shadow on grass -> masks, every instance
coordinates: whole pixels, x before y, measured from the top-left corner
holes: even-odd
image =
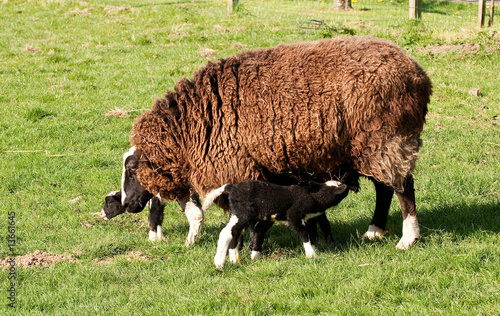
[[[491,203],[481,204],[467,204],[463,203],[451,205],[438,205],[430,209],[419,209],[418,215],[420,224],[421,234],[424,239],[433,235],[450,233],[461,239],[479,232],[489,232],[496,233],[500,232],[500,204]],[[353,221],[334,222],[330,224],[337,249],[325,243],[320,229],[316,246],[319,253],[330,252],[337,252],[354,247],[360,247],[363,243],[361,237],[368,227],[372,214],[367,211],[366,216]],[[265,256],[287,256],[297,251],[302,251],[302,244],[296,233],[287,226],[278,224],[273,226],[267,233],[263,247]],[[215,221],[204,225],[199,239],[195,245],[210,248],[216,246],[220,231],[224,228],[228,215],[224,215],[219,222]],[[386,229],[390,232],[386,239],[394,240],[394,247],[402,234],[402,215],[398,212],[392,211],[389,215]],[[166,237],[175,234],[181,236],[187,236],[189,229],[184,213],[180,211],[176,215],[179,220],[173,225],[164,225],[164,232]],[[95,258],[111,257],[129,251],[130,245],[120,248],[106,248],[105,246],[94,249],[87,256]],[[247,249],[249,231],[247,230],[244,241],[244,249]]]

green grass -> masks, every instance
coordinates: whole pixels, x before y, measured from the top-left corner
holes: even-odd
[[[394,314],[495,315],[500,314],[500,119],[500,27],[479,30],[468,17],[476,13],[477,6],[464,3],[423,1],[426,9],[421,22],[407,22],[407,2],[363,1],[353,2],[354,12],[333,12],[331,2],[312,1],[243,1],[234,14],[227,16],[223,1],[35,1],[6,1],[0,3],[0,194],[1,260],[9,255],[7,229],[9,212],[15,211],[16,254],[28,254],[37,250],[58,254],[70,254],[78,260],[41,267],[17,268],[15,311],[7,307],[8,269],[0,271],[0,314],[113,314],[224,315]],[[320,243],[318,259],[306,260],[299,238],[285,226],[272,227],[265,244],[265,258],[253,263],[245,251],[241,265],[227,263],[224,272],[216,271],[212,262],[219,233],[227,217],[215,208],[208,211],[200,240],[190,248],[183,246],[188,230],[187,220],[174,203],[167,205],[163,228],[169,243],[150,243],[147,239],[148,213],[125,214],[105,223],[93,214],[101,210],[105,194],[120,187],[121,155],[127,149],[130,130],[135,116],[146,109],[181,77],[188,77],[208,60],[200,52],[207,48],[215,50],[214,60],[248,49],[349,34],[385,37],[404,47],[428,72],[435,87],[423,136],[424,145],[415,173],[421,240],[409,251],[398,251],[395,246],[401,234],[402,221],[397,198],[392,204],[387,227],[392,233],[378,242],[363,242],[360,238],[368,226],[374,205],[374,191],[369,181],[363,181],[361,193],[351,195],[328,214],[339,249],[333,250]],[[329,27],[301,29],[312,19],[323,20]],[[131,117],[106,116],[117,107],[127,112]],[[472,88],[480,89],[480,97],[468,95]]]

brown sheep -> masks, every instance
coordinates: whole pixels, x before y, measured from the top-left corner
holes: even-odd
[[[273,175],[309,173],[316,180],[345,174],[369,177],[375,184],[377,198],[374,216],[365,237],[373,238],[382,236],[394,190],[399,198],[404,220],[402,237],[397,247],[401,249],[409,248],[419,237],[412,173],[421,143],[420,138],[431,93],[431,82],[422,68],[399,48],[386,40],[366,37],[349,37],[279,46],[272,48],[244,52],[236,56],[209,63],[194,73],[193,80],[182,79],[161,99],[156,101],[152,109],[137,118],[133,127],[130,141],[140,162],[135,171],[142,186],[151,193],[168,200],[185,198],[191,189],[203,196],[210,191],[228,183],[237,183],[251,179],[269,180]]]

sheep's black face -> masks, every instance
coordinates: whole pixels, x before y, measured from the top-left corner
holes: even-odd
[[[139,163],[140,153],[133,147],[123,155],[123,168],[121,194],[121,203],[125,211],[133,213],[137,213],[143,210],[147,203],[153,196],[152,194],[142,187],[137,177],[136,171]]]
[[[101,216],[104,220],[108,220],[116,216],[125,212],[125,210],[121,203],[121,191],[112,191],[106,196],[105,200],[105,204],[102,210],[101,211]]]

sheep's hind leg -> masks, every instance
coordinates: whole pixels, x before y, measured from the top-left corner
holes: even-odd
[[[363,239],[367,239],[372,240],[383,237],[385,228],[392,199],[394,193],[394,189],[374,179],[371,179],[375,186],[376,194],[376,204],[374,214],[371,222],[367,231],[363,236]]]
[[[189,201],[185,203],[185,208],[184,206],[185,213],[190,225],[188,236],[184,245],[188,246],[192,245],[198,238],[202,228],[204,219],[204,213],[202,209],[201,210],[201,205],[198,199],[198,194],[192,194],[189,199]]]
[[[396,192],[397,196],[399,200],[402,212],[403,222],[403,233],[402,237],[396,247],[403,250],[408,249],[415,243],[420,236],[419,224],[418,223],[416,211],[415,200],[414,183],[413,178],[410,174],[405,180],[404,185],[404,190],[401,192]]]

